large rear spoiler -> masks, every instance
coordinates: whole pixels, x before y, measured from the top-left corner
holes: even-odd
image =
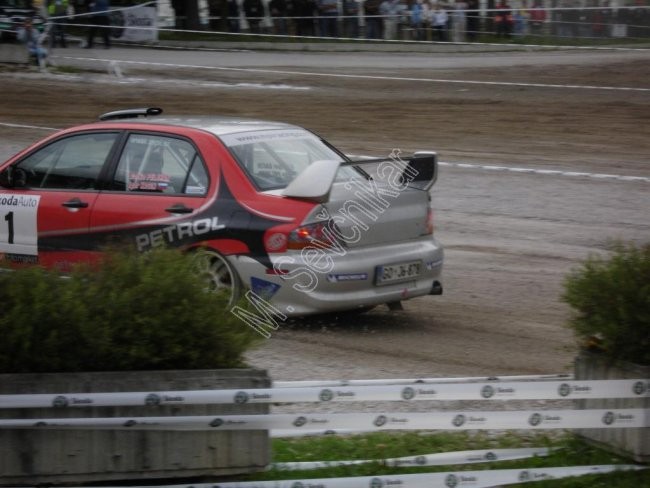
[[[328,201],[330,192],[340,167],[347,166],[359,167],[364,166],[363,171],[376,182],[385,184],[399,190],[413,188],[428,191],[437,181],[438,167],[437,154],[434,152],[420,151],[405,159],[394,153],[390,158],[353,160],[349,161],[323,160],[316,161],[303,170],[282,192],[283,196],[310,200],[323,203]],[[375,165],[372,169],[369,165]]]

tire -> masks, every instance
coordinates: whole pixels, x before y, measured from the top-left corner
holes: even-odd
[[[242,289],[241,279],[234,268],[224,256],[217,252],[212,250],[200,250],[195,253],[193,266],[198,275],[205,280],[207,290],[217,293],[223,292],[228,294],[228,308],[233,307],[241,297]]]

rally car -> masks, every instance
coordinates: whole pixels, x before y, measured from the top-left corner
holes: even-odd
[[[265,301],[287,316],[367,309],[380,304],[394,305],[416,296],[441,294],[442,247],[434,237],[430,190],[437,177],[437,158],[434,152],[421,152],[405,158],[397,151],[383,159],[351,159],[310,130],[284,123],[224,117],[162,117],[159,107],[115,111],[102,115],[99,121],[59,131],[15,155],[0,166],[0,254],[5,261],[66,269],[76,262],[96,259],[109,243],[126,242],[142,253],[157,246],[175,247],[201,256],[199,270],[207,278],[212,288],[229,292],[232,304],[244,295]]]

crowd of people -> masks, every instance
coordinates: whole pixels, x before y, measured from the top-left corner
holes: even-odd
[[[399,39],[405,37],[405,31],[411,39],[425,40],[429,37],[426,31],[435,30],[435,40],[447,40],[453,31],[453,23],[456,19],[456,26],[462,25],[470,40],[479,32],[479,0],[451,0],[451,4],[438,0],[367,0],[360,2],[353,0],[270,0],[268,4],[271,26],[264,24],[265,16],[262,0],[228,0],[229,30],[237,32],[241,31],[243,19],[252,33],[267,33],[286,35],[383,39]]]
[[[262,0],[222,0],[228,2],[229,29],[234,32],[245,30],[255,33],[287,35],[381,39],[401,39],[460,42],[477,40],[479,34],[491,34],[504,38],[527,35],[547,35],[573,37],[602,37],[611,33],[611,24],[629,22],[631,31],[642,37],[650,37],[650,8],[611,10],[607,0],[592,0],[589,8],[579,8],[585,3],[578,0],[513,0],[517,7],[511,6],[507,0],[495,0],[486,4],[476,0],[268,0],[268,11]],[[641,8],[649,0],[635,0]],[[599,3],[603,8],[594,8]]]
[[[515,9],[505,0],[489,0],[488,7],[476,0],[211,0],[223,4],[222,12],[228,12],[225,27],[228,31],[284,35],[354,38],[364,37],[370,39],[469,42],[477,41],[479,34],[491,34],[503,38],[527,35],[550,35],[558,37],[603,37],[612,35],[612,25],[624,24],[627,36],[650,37],[650,9],[644,6],[649,0],[635,0],[640,8],[615,11],[609,7],[609,0],[592,0],[592,4],[601,3],[600,7],[584,8],[579,0],[564,0],[560,4],[559,0],[511,0],[518,5]],[[49,24],[46,46],[28,22],[19,33],[19,37],[28,47],[31,54],[41,62],[47,57],[47,48],[66,47],[66,16],[71,13],[89,16],[83,18],[88,25],[85,47],[94,48],[96,35],[101,35],[104,48],[110,48],[110,0],[44,0],[39,2]]]

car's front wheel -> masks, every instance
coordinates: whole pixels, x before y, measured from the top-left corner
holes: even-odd
[[[223,293],[228,296],[228,306],[232,308],[241,296],[241,281],[236,271],[224,256],[213,250],[201,250],[195,253],[194,260],[194,268],[200,277],[205,281],[207,289],[212,292]]]

